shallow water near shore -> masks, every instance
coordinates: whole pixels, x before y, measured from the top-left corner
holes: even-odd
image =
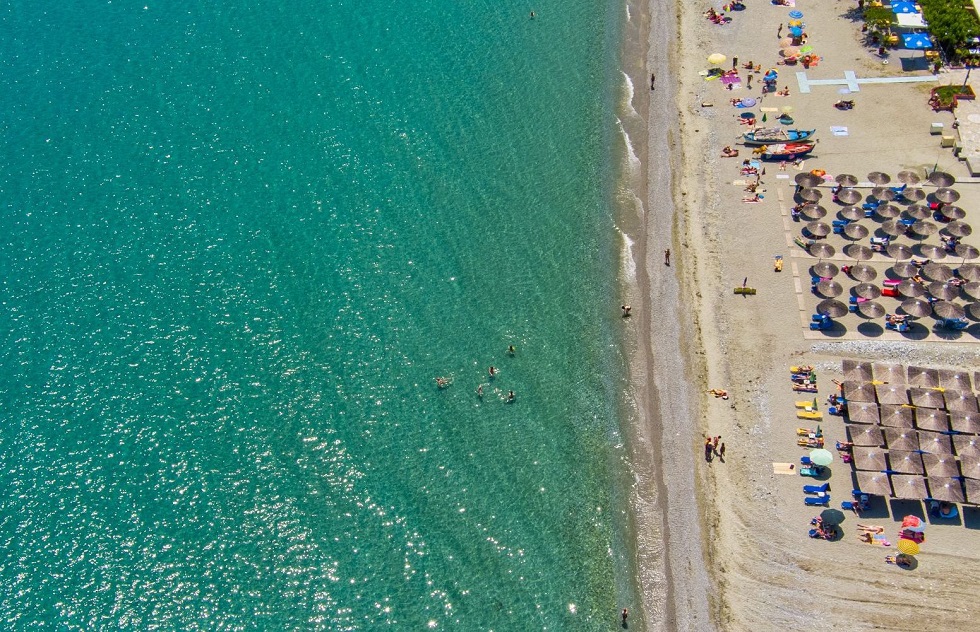
[[[616,67],[623,10],[590,0],[540,5],[532,21],[524,8],[437,2],[381,7],[345,1],[212,5],[189,0],[177,6],[31,3],[0,13],[5,32],[2,106],[6,116],[1,157],[3,300],[0,465],[4,473],[0,617],[13,627],[41,621],[68,629],[129,627],[373,629],[381,624],[469,629],[609,629],[623,603],[635,603],[624,529],[626,475],[618,422],[624,376],[617,300],[623,238],[613,228],[622,75]]]

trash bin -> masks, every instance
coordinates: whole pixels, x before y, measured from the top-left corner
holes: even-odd
[[[930,131],[931,135],[942,135],[944,128],[944,124],[940,122],[931,123]]]

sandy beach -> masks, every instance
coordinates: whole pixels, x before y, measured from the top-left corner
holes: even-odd
[[[815,169],[857,175],[862,182],[870,171],[931,173],[937,168],[955,175],[967,222],[980,220],[978,182],[930,129],[935,122],[951,130],[952,113],[932,111],[926,103],[930,87],[964,81],[964,71],[941,72],[937,81],[911,51],[893,52],[885,62],[861,43],[860,20],[852,18],[856,2],[796,2],[820,64],[807,70],[809,79],[840,79],[850,70],[859,78],[920,77],[922,82],[870,83],[850,95],[857,107],[843,113],[832,106],[841,96],[837,85],[815,85],[802,94],[796,68],[779,65],[778,29],[793,8],[752,1],[726,25],[714,25],[701,15],[708,6],[656,2],[630,7],[624,70],[636,88],[632,102],[637,114],[622,121],[641,165],[634,188],[641,202],[635,223],[627,220],[623,230],[634,239],[637,268],[633,325],[638,333],[631,368],[637,394],[635,435],[631,437],[631,460],[636,475],[635,530],[645,629],[655,630],[767,630],[818,623],[828,629],[907,629],[910,620],[964,630],[973,607],[972,585],[980,574],[980,513],[962,506],[958,521],[929,520],[926,543],[913,571],[884,562],[896,549],[863,544],[855,537],[857,522],[882,524],[895,542],[902,516],[927,511],[921,502],[880,499],[869,516],[846,515],[837,542],[808,539],[809,521],[822,509],[804,506],[801,485],[815,481],[796,475],[774,475],[773,462],[797,463],[808,452],[796,444],[795,395],[789,384],[790,365],[817,366],[820,401],[833,391],[844,358],[973,371],[980,365],[980,342],[972,328],[964,336],[914,341],[892,338],[849,315],[844,336],[814,335],[804,326],[817,300],[809,292],[809,267],[817,261],[792,243],[803,225],[789,220],[797,174]],[[761,82],[731,90],[702,76],[712,52],[778,69],[790,96],[765,95],[760,105],[778,114],[789,105],[798,127],[817,130],[818,148],[798,167],[767,162],[758,204],[746,204],[739,159],[720,158],[722,146],[735,145],[744,130],[729,99],[761,96]],[[850,466],[835,460],[831,469],[832,507],[849,498],[854,485]],[[721,435],[727,446],[726,459],[706,462],[701,449],[704,435]],[[822,425],[829,447],[846,438],[844,420],[824,415]],[[753,297],[732,294],[745,281],[758,292]],[[709,388],[728,389],[730,400],[716,399],[706,394]],[[774,272],[773,259],[784,258],[784,271]],[[672,249],[671,266],[664,265],[663,250]],[[827,187],[823,204],[836,212]],[[872,261],[883,274],[889,261]],[[656,73],[656,90],[650,90],[650,73]],[[842,254],[832,259],[838,266],[848,262]],[[846,135],[832,135],[831,128],[846,128]]]

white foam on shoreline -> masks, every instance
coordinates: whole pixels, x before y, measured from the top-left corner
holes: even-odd
[[[640,173],[641,166],[641,162],[636,153],[630,138],[623,125],[621,120],[617,118],[617,125],[622,135],[626,151],[628,171],[630,182],[634,182]]]
[[[634,241],[623,231],[617,227],[617,230],[622,238],[623,242],[622,253],[622,272],[624,280],[632,283],[636,283],[636,274],[637,268],[635,258],[633,252]]]
[[[625,98],[621,109],[625,111],[632,117],[638,117],[639,115],[633,104],[633,100],[635,93],[635,87],[630,77],[626,72],[621,70],[625,83]]]

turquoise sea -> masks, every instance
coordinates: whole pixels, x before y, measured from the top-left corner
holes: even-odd
[[[0,586],[0,627],[7,629],[315,629],[606,630],[618,627],[618,609],[637,605],[626,524],[629,480],[619,429],[625,380],[619,311],[619,245],[614,228],[623,7],[598,0],[547,0],[534,5],[486,0],[94,1],[13,0],[0,8],[0,209],[0,360]]]

